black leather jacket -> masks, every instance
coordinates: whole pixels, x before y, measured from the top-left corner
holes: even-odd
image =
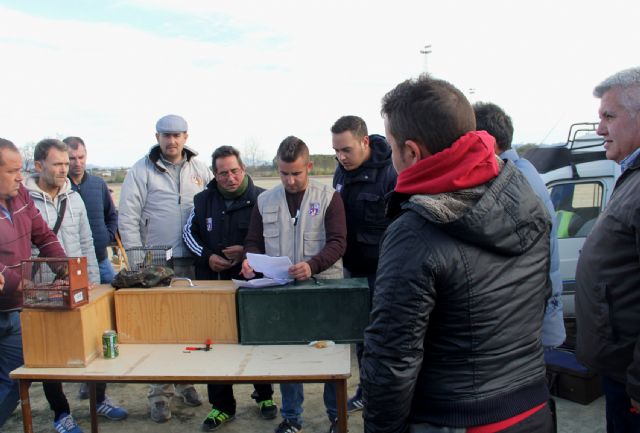
[[[383,236],[370,323],[366,329],[361,374],[365,403],[365,433],[406,432],[411,423],[429,422],[440,426],[466,427],[491,423],[509,418],[545,402],[548,395],[540,334],[546,299],[551,294],[549,278],[549,240],[551,224],[546,211],[526,180],[512,162],[507,161],[496,178],[484,185],[468,190],[431,196],[400,196],[395,192],[389,205],[390,213],[400,213]]]
[[[379,135],[369,135],[371,155],[358,169],[351,171],[344,170],[339,163],[334,175],[333,186],[340,193],[344,203],[347,225],[347,247],[343,260],[344,267],[353,273],[369,275],[375,274],[378,262],[380,240],[384,231],[391,221],[385,214],[386,199],[395,187],[397,175],[391,160],[391,149],[385,138]]]
[[[640,402],[640,202],[637,195],[640,190],[640,157],[633,164],[625,170],[616,183],[611,199],[597,221],[585,242],[580,255],[576,271],[577,355],[579,361],[603,375],[626,385],[628,395]]]
[[[194,208],[184,229],[183,236],[186,246],[196,255],[195,266],[196,279],[209,280],[226,280],[239,277],[241,262],[225,271],[217,272],[210,269],[208,261],[212,253],[223,256],[222,250],[228,246],[235,245],[244,245],[244,240],[247,234],[251,213],[258,196],[264,189],[254,185],[253,181],[249,177],[249,185],[243,195],[235,199],[227,209],[223,197],[217,189],[217,184],[215,179],[210,182],[205,190],[197,194],[194,198]]]

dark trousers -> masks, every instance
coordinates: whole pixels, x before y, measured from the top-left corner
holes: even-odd
[[[364,274],[353,272],[348,271],[351,278],[367,278],[368,282],[369,290],[369,299],[371,305],[373,294],[375,284],[376,274]],[[359,342],[360,343],[356,343],[356,354],[358,365],[359,371],[361,367],[361,360],[363,355],[364,347],[363,343]],[[362,392],[361,386],[359,382],[358,385],[355,396],[357,398],[361,398]]]
[[[70,414],[71,413],[68,401],[63,391],[63,387],[61,382],[43,382],[43,387],[45,396],[51,408],[54,412],[54,420],[58,420],[62,413]],[[101,403],[105,400],[106,383],[97,383],[96,386],[97,404]]]
[[[208,384],[207,386],[209,401],[212,406],[221,411],[226,413],[231,416],[235,415],[236,411],[236,401],[233,392],[233,388],[231,384]],[[259,402],[272,399],[273,393],[273,388],[271,384],[254,384],[254,391],[251,396],[256,402]]]
[[[603,376],[602,380],[606,406],[607,433],[640,433],[640,415],[632,409],[630,398],[626,392],[625,384],[610,379]]]

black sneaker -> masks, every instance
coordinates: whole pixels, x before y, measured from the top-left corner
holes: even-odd
[[[202,426],[202,430],[206,432],[210,432],[214,431],[220,427],[224,424],[234,419],[236,415],[230,415],[215,408],[212,409],[207,416],[203,422]]]
[[[276,418],[278,411],[277,406],[273,400],[268,399],[257,402],[259,408],[260,414],[263,419],[270,420]]]
[[[337,419],[335,419],[331,421],[330,427],[328,431],[328,433],[336,433],[337,431]]]
[[[275,433],[301,433],[302,431],[302,426],[299,424],[290,421],[286,419],[284,419],[275,430]]]
[[[328,433],[336,433],[338,429],[337,426],[338,419],[337,418],[333,420],[332,420],[330,424],[330,429],[329,427]],[[347,432],[349,431],[347,428]]]
[[[347,413],[351,413],[363,410],[364,406],[364,402],[362,398],[362,397],[357,394],[356,395],[348,400],[347,405]]]

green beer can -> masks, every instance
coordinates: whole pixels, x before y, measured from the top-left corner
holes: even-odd
[[[104,332],[102,338],[103,348],[103,352],[104,358],[112,359],[117,357],[119,353],[118,348],[117,333],[113,330],[109,330]]]

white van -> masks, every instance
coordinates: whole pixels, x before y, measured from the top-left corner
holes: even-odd
[[[571,126],[566,145],[540,146],[525,153],[524,157],[532,163],[541,175],[548,189],[555,209],[558,226],[558,243],[560,262],[560,270],[563,281],[563,311],[565,320],[575,318],[574,296],[575,292],[575,274],[578,257],[585,239],[610,197],[617,179],[621,173],[619,164],[606,159],[602,138],[596,134],[597,123],[578,123]]]

